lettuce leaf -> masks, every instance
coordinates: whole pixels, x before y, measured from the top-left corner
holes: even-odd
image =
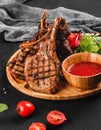
[[[81,39],[80,43],[79,48],[77,48],[74,52],[74,53],[81,52],[86,52],[84,51],[88,52],[92,52],[101,54],[101,37],[99,38],[95,36],[91,36],[86,34],[84,34]]]

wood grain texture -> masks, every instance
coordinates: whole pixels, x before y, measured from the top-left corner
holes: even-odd
[[[80,98],[86,97],[97,93],[101,91],[101,81],[98,85],[97,87],[96,85],[96,88],[83,91],[78,90],[76,89],[66,82],[65,84],[63,83],[64,86],[63,87],[60,91],[54,94],[50,94],[40,93],[34,91],[30,88],[26,88],[25,85],[26,87],[26,82],[22,84],[16,82],[13,78],[8,70],[8,65],[6,68],[7,77],[12,86],[19,91],[30,96],[37,98],[51,100],[70,100]],[[18,51],[14,53],[11,57],[8,62],[12,60],[12,58],[16,56],[19,51],[18,49]]]

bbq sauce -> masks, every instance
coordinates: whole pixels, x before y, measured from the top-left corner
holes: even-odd
[[[94,75],[101,72],[101,65],[97,63],[93,62],[79,62],[81,63],[77,63],[75,64],[70,66],[67,71],[72,74],[74,75],[83,76],[89,76]]]

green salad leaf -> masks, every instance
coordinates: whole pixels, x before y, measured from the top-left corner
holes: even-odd
[[[0,103],[0,112],[2,112],[8,109],[8,106],[6,104],[2,103]]]
[[[84,34],[81,39],[80,43],[79,48],[78,48],[73,52],[75,53],[79,52],[83,52],[87,51],[88,52],[92,52],[101,54],[101,37],[93,36],[85,34]]]
[[[101,42],[98,43],[99,49],[98,53],[101,54]]]

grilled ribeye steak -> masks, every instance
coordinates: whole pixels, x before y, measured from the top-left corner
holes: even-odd
[[[24,70],[26,57],[29,55],[33,55],[36,54],[37,50],[38,52],[39,46],[40,45],[37,45],[35,41],[39,40],[43,35],[45,35],[48,30],[49,26],[48,21],[47,23],[46,18],[48,14],[47,10],[44,10],[41,20],[39,27],[39,31],[35,34],[31,40],[24,42],[20,45],[20,51],[17,56],[16,59],[17,60],[15,60],[11,62],[10,63],[9,65],[12,70],[12,75],[14,79],[18,82],[21,82],[21,84],[24,80],[25,82]],[[15,63],[13,62],[15,61]]]
[[[39,92],[48,93],[54,93],[61,88],[60,82],[61,78],[60,79],[62,71],[61,66],[60,60],[58,58],[56,51],[56,35],[61,22],[64,20],[61,18],[56,18],[51,29],[43,36],[43,38],[38,41],[35,42],[40,45],[39,48],[38,52],[34,55],[30,56],[27,57],[25,63],[25,68],[24,72],[26,80],[31,88],[35,91]]]

